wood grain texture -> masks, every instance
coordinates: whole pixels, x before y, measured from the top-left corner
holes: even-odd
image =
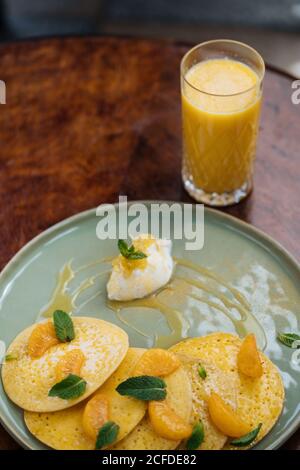
[[[190,200],[181,185],[181,136],[179,86],[179,62],[187,47],[179,44],[160,41],[92,37],[36,40],[1,45],[0,78],[7,83],[7,105],[0,105],[0,171],[1,229],[0,268],[30,239],[51,225],[71,215],[104,202],[114,202],[120,194],[127,194],[130,199]],[[248,199],[226,211],[258,227],[279,241],[300,260],[300,214],[299,195],[300,173],[299,149],[300,139],[300,107],[291,103],[291,86],[292,78],[269,69],[265,79],[263,111],[257,156],[254,191]],[[4,430],[0,428],[0,448],[5,449],[18,447]],[[300,432],[283,447],[296,449],[300,447]]]

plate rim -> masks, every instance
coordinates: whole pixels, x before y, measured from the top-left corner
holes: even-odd
[[[300,263],[284,246],[262,230],[249,223],[242,220],[232,215],[210,207],[204,206],[204,218],[206,213],[211,214],[220,219],[227,221],[241,229],[246,236],[247,232],[255,236],[255,240],[263,241],[262,245],[267,249],[267,244],[271,245],[278,252],[285,257],[288,262],[300,273]],[[0,285],[5,279],[7,274],[18,262],[21,257],[37,243],[41,242],[45,238],[57,230],[59,230],[65,226],[71,224],[75,221],[80,221],[91,216],[92,214],[96,215],[97,206],[77,213],[70,216],[57,222],[53,225],[41,232],[30,240],[22,247],[17,251],[4,267],[0,273]],[[288,438],[295,433],[300,426],[300,412],[296,416],[293,423],[273,442],[264,450],[275,450],[285,443]],[[37,450],[26,441],[19,433],[8,424],[1,409],[0,410],[0,423],[13,439],[25,449],[32,450]],[[195,203],[188,203],[180,201],[164,200],[153,200],[133,200],[127,201],[127,205],[129,206],[135,203],[142,203],[147,205],[152,204],[163,203],[172,204],[176,203],[182,205],[187,204],[198,205]],[[103,203],[99,205],[120,206],[119,202],[113,203]]]

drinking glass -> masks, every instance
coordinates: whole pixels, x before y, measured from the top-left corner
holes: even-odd
[[[249,46],[240,42],[229,40],[212,40],[196,46],[186,53],[181,62],[181,86],[182,108],[183,150],[182,176],[184,185],[189,194],[198,201],[213,206],[227,206],[238,202],[247,196],[252,188],[253,167],[254,163],[262,95],[262,86],[265,69],[264,62],[259,53]],[[226,59],[214,63],[218,68],[218,76],[222,78],[222,67],[235,66],[233,81],[227,80],[230,92],[221,94],[214,92],[215,80],[215,74],[206,75],[206,89],[202,86],[197,86],[197,72],[196,65],[206,61],[210,61],[216,59]],[[243,71],[252,74],[253,84],[244,87],[244,82],[238,80],[239,67],[243,67]],[[235,82],[238,86],[235,90]]]

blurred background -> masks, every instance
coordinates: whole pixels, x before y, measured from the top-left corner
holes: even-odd
[[[0,41],[6,41],[18,38],[74,34],[115,34],[135,36],[173,39],[195,43],[212,38],[225,38],[238,39],[252,45],[260,51],[268,63],[300,77],[300,0],[128,0],[0,0]]]

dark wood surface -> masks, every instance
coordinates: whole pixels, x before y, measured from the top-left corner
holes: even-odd
[[[17,251],[33,237],[51,225],[71,215],[104,202],[115,202],[119,194],[125,194],[131,199],[190,200],[181,185],[181,142],[179,76],[179,62],[187,47],[179,44],[157,41],[107,37],[103,38],[60,38],[1,44],[0,49],[0,78],[7,83],[7,105],[0,105],[0,195],[1,205],[0,222],[1,228],[0,265],[1,269]],[[291,103],[292,78],[269,68],[265,80],[263,109],[256,166],[254,191],[248,199],[226,211],[260,228],[284,245],[300,261],[300,211],[299,196],[300,174],[300,107]],[[20,448],[0,426],[0,449],[15,449]],[[300,449],[300,431],[283,446],[290,449]]]

